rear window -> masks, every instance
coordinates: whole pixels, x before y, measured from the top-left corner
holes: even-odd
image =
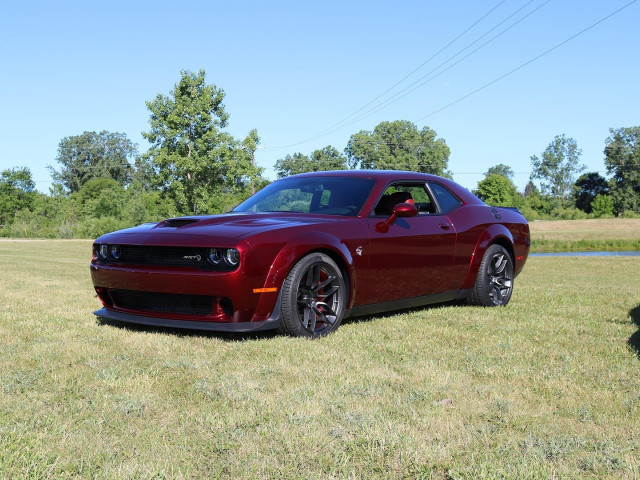
[[[438,183],[429,183],[430,188],[433,193],[442,213],[448,212],[459,206],[462,202],[445,187]]]

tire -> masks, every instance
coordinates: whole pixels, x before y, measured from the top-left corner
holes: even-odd
[[[285,334],[298,337],[315,338],[326,335],[336,330],[340,325],[344,314],[347,295],[344,279],[339,267],[329,256],[321,253],[313,253],[304,257],[296,263],[283,283],[282,292],[281,317],[279,331]]]
[[[503,306],[507,305],[511,297],[513,289],[514,272],[513,261],[508,251],[503,247],[494,243],[488,247],[481,262],[476,281],[471,293],[466,300],[469,304],[481,306]]]

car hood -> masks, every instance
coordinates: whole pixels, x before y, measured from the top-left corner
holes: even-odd
[[[341,217],[334,217],[323,215],[309,215],[274,212],[270,213],[251,214],[243,213],[231,213],[219,215],[178,217],[169,219],[158,223],[150,223],[105,235],[98,241],[110,241],[107,237],[124,235],[148,238],[152,236],[156,238],[168,236],[202,236],[232,239],[239,239],[267,231],[288,228],[333,223],[341,220]]]

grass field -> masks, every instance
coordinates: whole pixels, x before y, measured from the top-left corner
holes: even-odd
[[[272,335],[230,336],[132,328],[97,323],[91,312],[100,306],[91,287],[88,268],[90,241],[0,241],[0,478],[369,478],[640,478],[640,258],[531,258],[517,281],[512,301],[507,308],[491,309],[446,305],[348,321],[333,335],[315,342]]]
[[[613,219],[567,220],[529,222],[532,241],[532,252],[583,251],[635,251],[640,250],[640,219],[626,219],[617,218]]]

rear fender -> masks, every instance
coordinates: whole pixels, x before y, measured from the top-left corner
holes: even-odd
[[[312,252],[319,252],[326,253],[334,259],[345,275],[345,282],[350,295],[347,304],[347,309],[351,307],[355,297],[355,271],[353,263],[353,258],[345,244],[331,234],[316,232],[305,232],[291,238],[278,253],[270,268],[264,285],[265,289],[275,288],[274,293],[262,293],[256,311],[262,314],[271,313],[275,306],[277,298],[280,296],[283,283],[293,266],[303,257]]]
[[[475,284],[476,278],[485,252],[490,245],[497,243],[505,247],[510,254],[515,265],[514,250],[514,242],[512,234],[504,225],[498,224],[490,224],[480,236],[475,246],[466,278],[463,285],[462,289],[471,289]]]

